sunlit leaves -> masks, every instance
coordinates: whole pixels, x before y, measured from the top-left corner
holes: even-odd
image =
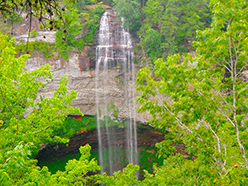
[[[94,159],[90,160],[90,147],[88,144],[83,147],[80,147],[79,151],[80,149],[81,156],[79,160],[69,160],[65,168],[66,170],[63,172],[59,171],[54,175],[52,176],[52,180],[58,185],[70,185],[73,183],[77,183],[77,185],[81,185],[86,184],[92,185],[96,184],[98,179],[100,179],[100,174],[88,175],[88,171],[89,172],[95,173],[101,169],[100,165],[99,167],[96,160]]]
[[[184,56],[183,59],[178,55],[169,56],[166,61],[160,59],[155,62],[155,77],[152,76],[147,69],[141,69],[137,75],[137,82],[139,85],[136,90],[141,92],[137,99],[140,105],[139,111],[144,112],[148,112],[151,116],[149,122],[159,129],[164,128],[172,135],[174,139],[180,138],[186,146],[188,153],[197,156],[197,159],[191,164],[189,169],[194,167],[195,175],[190,175],[184,171],[185,167],[189,164],[185,161],[181,164],[173,166],[174,179],[178,174],[187,180],[193,180],[192,184],[211,184],[215,183],[228,184],[232,182],[236,184],[247,183],[246,177],[240,171],[234,171],[235,166],[247,173],[247,166],[245,162],[245,154],[242,150],[242,144],[246,152],[247,146],[246,140],[247,136],[247,83],[238,78],[247,67],[247,43],[246,39],[247,5],[247,1],[224,1],[226,2],[212,1],[212,7],[213,19],[212,28],[208,28],[201,32],[197,31],[197,41],[195,44],[198,54],[196,57]],[[161,180],[168,184],[181,184],[175,180],[170,180],[168,175],[163,177],[160,173],[153,176],[147,176],[149,183],[156,183],[156,179]],[[159,143],[158,146],[162,153],[170,153],[168,146],[172,141],[170,137],[166,142]],[[169,162],[162,167],[155,170],[162,171],[171,166]],[[232,180],[235,173],[240,175],[236,180]],[[218,177],[218,174],[222,174],[226,176]]]
[[[78,110],[68,106],[76,96],[76,92],[74,91],[68,93],[66,87],[67,83],[67,79],[63,77],[57,90],[52,98],[39,98],[40,91],[46,86],[44,82],[50,80],[52,76],[49,65],[42,66],[38,69],[33,71],[24,71],[25,62],[28,56],[26,55],[16,58],[15,56],[14,39],[9,40],[6,35],[0,35],[0,87],[0,117],[1,121],[0,134],[0,153],[4,155],[0,157],[0,161],[3,162],[0,167],[1,175],[1,180],[5,183],[11,183],[12,186],[21,177],[28,172],[38,170],[35,166],[35,161],[29,158],[34,156],[36,154],[40,144],[48,142],[68,142],[68,140],[54,135],[54,128],[63,127],[63,122],[69,113],[82,113]],[[42,82],[37,79],[41,78],[45,81]]]
[[[140,183],[141,182],[137,180],[137,171],[139,170],[139,166],[130,164],[128,164],[126,168],[123,169],[123,171],[119,171],[115,172],[113,176],[108,176],[105,174],[104,174],[102,179],[102,183],[110,186],[111,185],[115,186],[124,185],[139,185]]]

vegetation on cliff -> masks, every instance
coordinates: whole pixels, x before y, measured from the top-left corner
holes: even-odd
[[[44,55],[44,57],[58,57],[53,55],[56,50],[66,61],[69,57],[69,52],[73,50],[80,51],[86,45],[92,45],[94,41],[95,34],[97,33],[98,25],[101,15],[104,11],[103,7],[96,1],[65,1],[67,0],[59,2],[57,1],[50,2],[46,1],[34,1],[35,2],[30,1],[31,5],[29,5],[29,1],[25,2],[26,1],[14,2],[14,3],[23,5],[22,9],[18,8],[13,5],[14,12],[8,12],[7,10],[9,5],[7,0],[7,4],[3,4],[3,11],[1,8],[2,15],[0,16],[0,20],[4,20],[1,24],[2,28],[0,30],[5,31],[12,36],[15,34],[13,30],[15,24],[24,20],[24,24],[29,24],[29,29],[27,30],[29,37],[33,37],[37,34],[36,30],[32,28],[32,23],[34,19],[38,20],[40,24],[39,29],[44,31],[47,30],[56,30],[56,42],[55,44],[44,42],[46,41],[41,42],[37,41],[31,42],[27,39],[28,42],[23,42],[16,47],[17,52],[20,54],[27,53],[31,54],[36,51],[38,51]],[[43,8],[47,3],[54,4],[48,7],[51,8]],[[94,8],[88,8],[87,5],[92,5],[90,4],[95,4]],[[36,6],[37,2],[40,5],[38,10]],[[9,31],[6,27],[13,27]],[[33,11],[30,13],[29,8]],[[43,37],[46,38],[45,34]],[[25,14],[26,16],[22,15]]]
[[[171,54],[188,52],[191,48],[191,44],[195,39],[197,29],[203,29],[210,26],[211,20],[211,15],[209,7],[209,1],[207,0],[202,1],[192,0],[149,0],[145,1],[137,0],[113,0],[114,7],[121,17],[125,17],[125,24],[132,32],[135,31],[140,40],[135,49],[137,58],[141,62],[143,66],[147,66],[151,70],[153,70],[154,62],[157,58],[163,58],[164,60]]]

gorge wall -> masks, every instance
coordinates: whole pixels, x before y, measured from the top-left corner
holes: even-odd
[[[96,47],[98,43],[98,32],[95,38],[95,42],[90,46],[85,46],[81,52],[71,51],[70,54],[70,58],[65,62],[62,57],[52,58],[45,58],[38,53],[32,54],[28,60],[25,69],[29,71],[30,70],[34,70],[38,68],[42,65],[49,64],[51,65],[51,70],[54,74],[53,79],[46,84],[46,88],[42,90],[41,95],[47,97],[52,97],[54,93],[58,87],[58,83],[62,76],[66,75],[68,79],[68,91],[75,90],[77,93],[77,99],[74,99],[72,106],[75,107],[79,107],[82,112],[87,115],[96,115],[96,102],[95,97],[96,93],[95,74]],[[118,108],[119,112],[118,114],[120,118],[127,118],[125,110],[126,107],[123,92],[123,83],[124,79],[123,74],[123,69],[119,66],[114,66],[108,70],[109,76],[107,84],[107,96],[105,96],[105,102],[112,103]],[[41,32],[40,30],[35,38],[30,38],[30,40],[43,40],[47,42],[54,42],[55,40],[54,32]],[[148,116],[149,115],[137,113],[137,121],[144,123],[147,122]],[[103,103],[104,96],[103,93],[99,89],[98,93],[99,97],[99,105],[100,109],[104,106],[100,103]],[[16,36],[16,41],[19,42],[26,39],[27,35],[23,34]],[[135,75],[140,68],[138,64],[135,64]],[[110,24],[116,24],[114,16]],[[104,80],[104,75],[100,73],[99,78]],[[134,90],[132,90],[137,96],[139,94]],[[132,38],[134,42],[138,39]],[[42,37],[45,33],[46,38]],[[55,56],[59,54],[55,54]]]
[[[58,89],[58,83],[62,76],[66,75],[68,79],[68,91],[75,90],[77,93],[77,99],[74,99],[72,106],[75,107],[79,107],[82,112],[87,115],[96,115],[96,104],[95,97],[96,93],[95,76],[95,69],[81,71],[79,66],[80,62],[80,58],[78,53],[72,53],[68,61],[65,62],[61,59],[45,59],[41,57],[34,56],[28,59],[26,67],[26,70],[34,70],[45,64],[51,64],[51,70],[54,74],[53,79],[46,84],[46,88],[42,90],[41,95],[47,97],[52,97],[54,92]],[[107,84],[108,88],[107,97],[107,102],[111,102],[118,108],[120,117],[128,117],[123,115],[125,108],[125,102],[123,93],[122,88],[122,71],[118,69],[120,67],[116,66],[109,70],[110,77]],[[146,122],[148,117],[144,114],[137,114],[137,120],[141,122]],[[104,98],[103,92],[99,91],[99,107],[101,108],[102,99]],[[135,65],[136,69],[136,73],[139,69],[139,65]],[[104,78],[102,73],[99,78]],[[138,96],[138,94],[135,90],[131,90],[134,91]]]

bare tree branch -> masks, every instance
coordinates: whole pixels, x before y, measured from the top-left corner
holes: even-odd
[[[221,92],[217,91],[214,87],[213,89],[221,98],[228,107],[231,112],[232,110],[231,105],[230,105],[220,93]]]
[[[235,60],[232,59],[232,53],[231,48],[232,48],[231,31],[231,20],[230,18],[228,22],[229,28],[229,34],[228,38],[229,44],[229,57],[231,61],[232,68],[233,74],[232,72],[232,77],[231,77],[233,82],[232,86],[233,92],[232,90],[233,100],[233,113],[232,111],[233,117],[235,130],[238,144],[244,160],[246,169],[248,169],[248,162],[246,157],[244,148],[240,140],[240,138],[238,126],[236,115],[237,115],[236,104],[236,80],[237,76],[236,75],[237,65],[236,61],[238,56],[237,55]]]
[[[156,96],[162,105],[169,113],[170,114],[173,116],[174,116],[174,117],[177,121],[180,126],[185,129],[190,133],[193,133],[193,131],[189,129],[186,125],[181,122],[179,118],[175,116],[175,115],[163,102],[158,96]],[[202,141],[202,139],[198,137],[196,138],[201,141]]]

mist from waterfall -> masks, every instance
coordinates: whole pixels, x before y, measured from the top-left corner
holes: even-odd
[[[130,33],[123,27],[123,19],[120,21],[116,21],[116,13],[112,10],[108,10],[101,16],[99,31],[99,44],[96,49],[96,94],[98,139],[99,147],[99,161],[102,168],[102,172],[107,172],[108,174],[112,174],[122,168],[128,164],[126,163],[138,164],[137,139],[136,123],[135,98],[134,94],[135,86],[135,80],[134,65],[132,61],[133,54],[132,51],[132,43]],[[123,118],[125,116],[124,127],[126,140],[120,144],[120,140],[118,140],[124,136],[120,136],[118,127],[111,125],[107,116],[113,116],[113,110],[110,109],[112,103],[108,99],[108,95],[110,95],[113,90],[110,89],[108,85],[113,80],[108,76],[114,69],[116,69],[116,78],[121,79],[121,84],[123,92],[119,93],[126,109],[121,110]],[[121,149],[125,149],[125,154],[123,154]],[[101,97],[99,96],[101,91]]]

